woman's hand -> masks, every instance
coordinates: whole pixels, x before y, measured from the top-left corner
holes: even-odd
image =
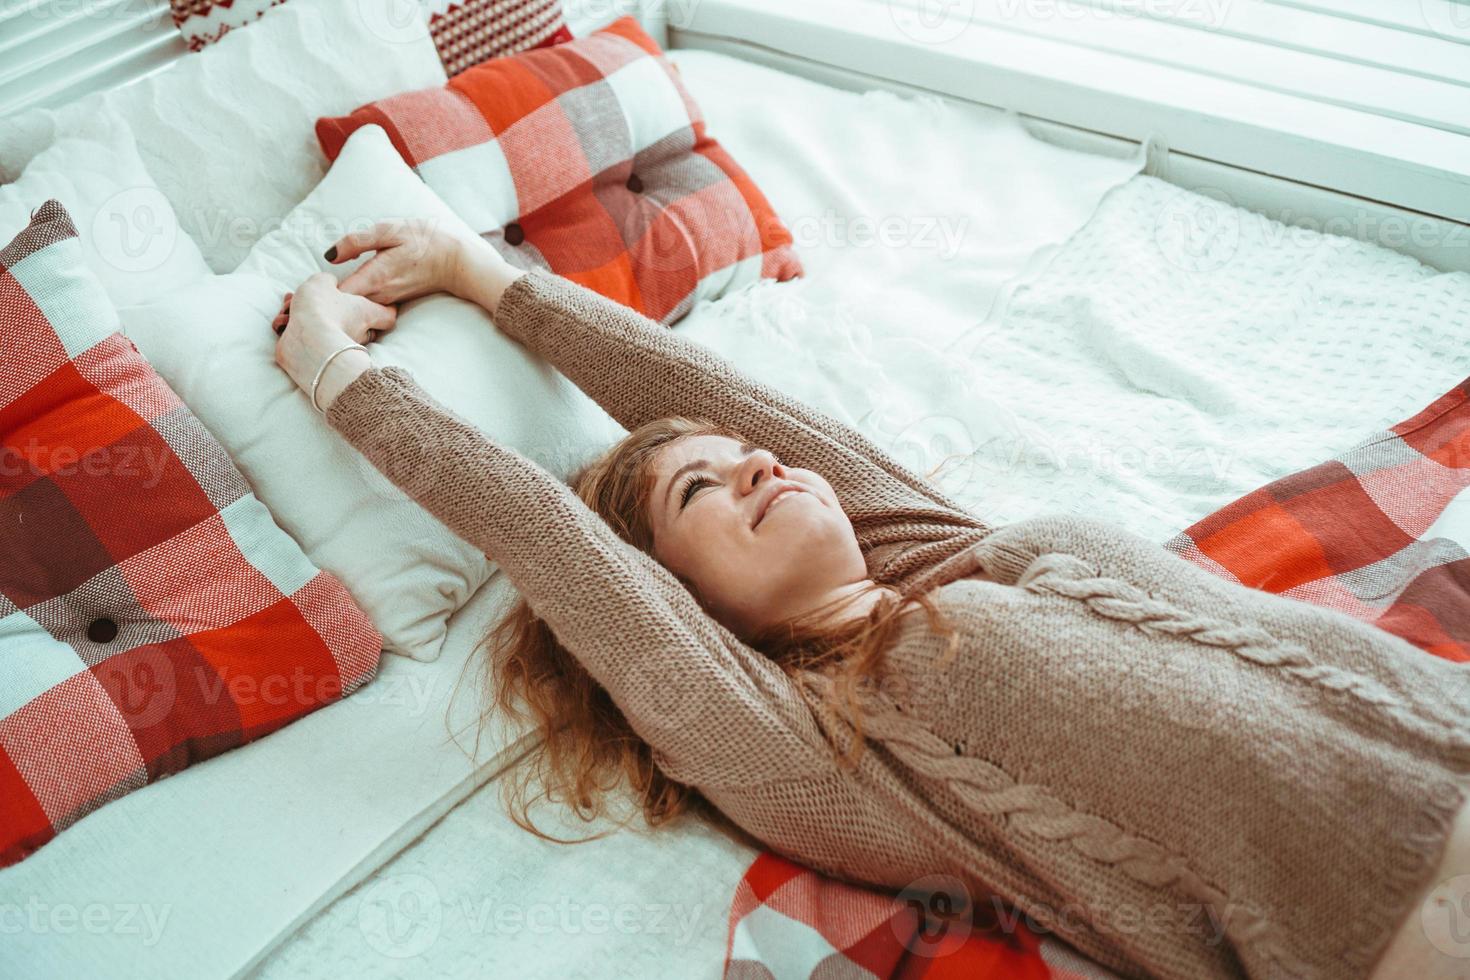
[[[274,359],[310,397],[312,382],[328,357],[349,345],[370,343],[392,328],[396,321],[396,309],[341,290],[334,277],[326,273],[317,273],[304,281],[295,292],[287,295],[282,312],[274,319],[273,326],[279,336]],[[353,350],[336,357],[321,378],[317,390],[317,405],[324,411],[356,377],[371,367],[371,359],[363,352]]]
[[[508,263],[483,238],[445,229],[430,219],[382,221],[368,230],[343,236],[325,255],[329,262],[345,262],[368,252],[377,253],[343,280],[340,289],[383,304],[394,304],[441,290],[478,304],[493,314],[504,289],[523,273]]]
[[[472,246],[466,237],[443,229],[439,223],[426,219],[381,221],[367,230],[346,235],[324,254],[332,264],[348,261],[368,252],[377,253],[342,280],[341,289],[384,304],[393,304],[431,293],[445,291],[457,294],[465,252]]]

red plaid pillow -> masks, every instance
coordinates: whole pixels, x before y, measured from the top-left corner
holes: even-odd
[[[518,266],[546,268],[669,324],[702,300],[764,277],[786,280],[801,273],[789,233],[750,178],[706,131],[701,113],[654,41],[628,16],[599,32],[563,45],[486,62],[452,79],[446,87],[405,93],[363,106],[348,116],[319,119],[316,136],[329,159],[335,159],[350,134],[363,125],[381,124],[406,162],[468,223]]]
[[[30,225],[0,252],[0,867],[19,861],[67,826],[111,799],[268,733],[359,687],[376,673],[381,638],[335,577],[315,569],[252,493],[228,456],[118,330],[116,313],[87,269],[71,218],[54,199],[39,207]]]
[[[487,59],[571,40],[571,34],[564,21],[560,0],[420,0],[430,33],[447,74],[452,76]],[[191,50],[197,51],[221,38],[231,30],[251,23],[283,0],[170,0],[172,18]],[[393,30],[393,10],[369,11],[356,5],[348,13],[384,19],[383,28]]]
[[[1243,497],[1183,531],[1166,545],[1171,551],[1221,577],[1257,589],[1332,608],[1397,635],[1432,654],[1456,661],[1470,661],[1470,561],[1460,529],[1464,524],[1462,495],[1470,485],[1470,383],[1468,379],[1409,419],[1362,442],[1339,457],[1278,480]]]

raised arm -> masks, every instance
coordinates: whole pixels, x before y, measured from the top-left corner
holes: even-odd
[[[729,426],[788,464],[816,471],[829,481],[852,524],[872,576],[881,581],[917,581],[924,573],[957,556],[986,533],[986,524],[948,499],[929,482],[911,473],[855,430],[783,393],[748,377],[715,353],[611,300],[559,277],[530,272],[505,289],[494,315],[498,327],[559,369],[627,429],[670,415],[703,418]]]
[[[628,430],[649,421],[674,416],[703,418],[732,427],[788,464],[819,471],[831,484],[855,524],[872,515],[900,510],[908,520],[921,514],[941,524],[964,527],[981,524],[927,481],[909,472],[856,430],[742,373],[719,355],[618,303],[560,277],[534,271],[519,278],[502,293],[494,317],[499,328],[562,372]]]
[[[388,478],[460,536],[495,560],[536,612],[622,708],[636,731],[660,754],[666,772],[675,779],[704,786],[736,787],[830,770],[831,758],[805,704],[783,672],[705,614],[685,588],[661,565],[621,539],[559,480],[522,455],[492,443],[476,428],[434,403],[401,368],[360,373],[332,402],[327,420]]]
[[[895,583],[915,582],[952,557],[962,560],[965,550],[988,531],[986,525],[847,425],[747,376],[711,351],[590,290],[554,275],[516,270],[483,241],[422,221],[389,222],[345,237],[327,253],[330,261],[341,262],[376,253],[341,283],[343,291],[388,304],[443,288],[486,308],[500,328],[558,369],[629,430],[653,419],[681,416],[707,419],[730,426],[786,464],[818,471],[833,487],[856,532],[874,579]]]

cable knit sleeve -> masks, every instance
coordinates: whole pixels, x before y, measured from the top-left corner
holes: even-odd
[[[630,430],[650,420],[677,416],[703,418],[729,426],[786,463],[820,473],[833,487],[869,559],[870,573],[885,580],[934,565],[985,533],[986,525],[922,478],[908,471],[864,436],[843,423],[743,374],[717,354],[601,295],[562,278],[533,271],[517,280],[502,296],[495,318],[500,329],[562,372],[624,427]],[[886,569],[889,561],[901,555],[903,560]]]
[[[830,758],[808,709],[785,674],[705,614],[687,590],[662,565],[621,539],[562,482],[529,459],[493,443],[475,427],[436,404],[402,368],[367,371],[342,392],[329,411],[327,420],[390,480],[454,531],[496,561],[535,611],[621,707],[637,732],[659,753],[666,772],[681,781],[708,786],[741,786],[830,768]]]

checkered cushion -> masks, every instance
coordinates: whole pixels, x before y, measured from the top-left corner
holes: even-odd
[[[1082,958],[1059,941],[1032,931],[1025,916],[999,902],[984,901],[970,907],[958,882],[940,877],[919,883],[911,894],[893,895],[828,878],[770,853],[762,853],[747,869],[732,900],[725,980],[785,977],[927,980],[1110,980],[1114,975]]]
[[[1258,489],[1187,529],[1167,544],[1170,550],[1220,576],[1262,590],[1333,608],[1396,634],[1431,653],[1457,661],[1470,661],[1470,493],[1470,381],[1464,382],[1407,421],[1366,440],[1343,455]]]
[[[381,638],[337,580],[313,567],[252,493],[226,454],[118,329],[117,315],[86,265],[72,220],[54,199],[35,211],[30,225],[0,252],[0,866],[16,862],[88,812],[130,791],[268,733],[358,687],[376,672]]]
[[[571,34],[564,21],[560,0],[419,0],[430,34],[448,75],[452,76],[480,62],[500,56],[571,40]],[[198,51],[235,29],[253,22],[283,0],[169,0],[173,20],[191,50]],[[357,2],[343,9],[347,16],[363,16],[382,22],[378,29],[398,34],[401,29],[393,20],[398,13],[387,5],[393,0],[379,0],[382,10]]]
[[[801,274],[788,232],[749,177],[707,132],[700,111],[655,42],[630,17],[570,43],[484,63],[452,79],[446,87],[405,93],[361,107],[348,116],[319,119],[316,134],[327,157],[334,159],[351,133],[363,125],[381,124],[404,159],[455,211],[519,267],[549,269],[668,324],[680,318],[699,299],[712,298],[764,276],[784,280]]]

